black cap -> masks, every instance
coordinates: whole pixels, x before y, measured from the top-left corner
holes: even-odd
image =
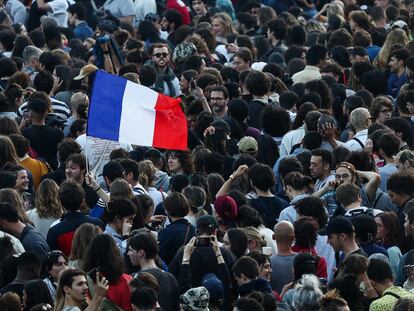
[[[36,99],[29,101],[27,105],[27,109],[36,113],[40,114],[44,114],[47,112],[48,106],[46,102],[46,101],[39,99]]]
[[[217,229],[218,227],[218,223],[216,219],[213,216],[209,215],[204,215],[199,218],[196,224],[196,227],[199,228],[213,228]]]
[[[321,235],[328,235],[336,233],[337,234],[343,233],[351,235],[355,231],[351,221],[347,218],[343,216],[336,216],[338,217],[331,218],[327,225],[324,229],[319,230],[318,233]]]
[[[122,167],[118,162],[114,161],[110,161],[103,167],[103,171],[101,175],[102,176],[109,178],[112,182],[113,181],[118,178],[122,178],[123,177],[123,173],[124,171]]]

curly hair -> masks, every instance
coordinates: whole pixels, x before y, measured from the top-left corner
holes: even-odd
[[[58,194],[59,194],[59,187],[55,181],[51,179],[44,179],[39,185],[36,195],[35,206],[40,218],[60,218],[63,214],[63,209],[60,202]]]
[[[139,174],[138,179],[139,183],[146,189],[154,185],[155,177],[156,170],[151,160],[143,160],[138,163]]]
[[[173,152],[177,154],[178,155],[178,159],[184,174],[189,176],[189,175],[193,173],[193,160],[190,151],[188,150],[183,151],[179,150],[168,150],[166,154],[166,158],[168,159],[168,155]]]
[[[314,247],[317,239],[317,229],[314,223],[310,219],[306,217],[299,218],[294,224],[295,240],[295,244],[299,246],[306,247]]]

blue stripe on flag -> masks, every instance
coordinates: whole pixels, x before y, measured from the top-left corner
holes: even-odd
[[[97,71],[93,87],[91,101],[89,107],[87,127],[87,135],[89,136],[101,138],[113,141],[118,141],[119,137],[119,131],[122,108],[123,97],[127,81],[127,80],[107,73],[103,71]]]

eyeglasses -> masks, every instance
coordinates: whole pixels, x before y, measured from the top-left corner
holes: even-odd
[[[211,101],[224,101],[224,98],[215,98],[211,97],[210,100]]]
[[[390,113],[393,111],[389,109],[384,109],[379,111],[381,113]]]
[[[160,57],[165,58],[170,55],[169,54],[169,53],[155,53],[152,55],[158,58],[162,58]]]

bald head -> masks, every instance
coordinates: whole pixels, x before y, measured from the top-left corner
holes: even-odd
[[[275,225],[274,230],[274,239],[275,239],[277,243],[291,243],[294,239],[294,228],[292,224],[290,222],[286,221],[280,221]]]
[[[73,94],[70,101],[72,111],[76,112],[77,108],[80,104],[83,104],[88,105],[89,103],[89,99],[87,95],[83,92],[77,92]]]

